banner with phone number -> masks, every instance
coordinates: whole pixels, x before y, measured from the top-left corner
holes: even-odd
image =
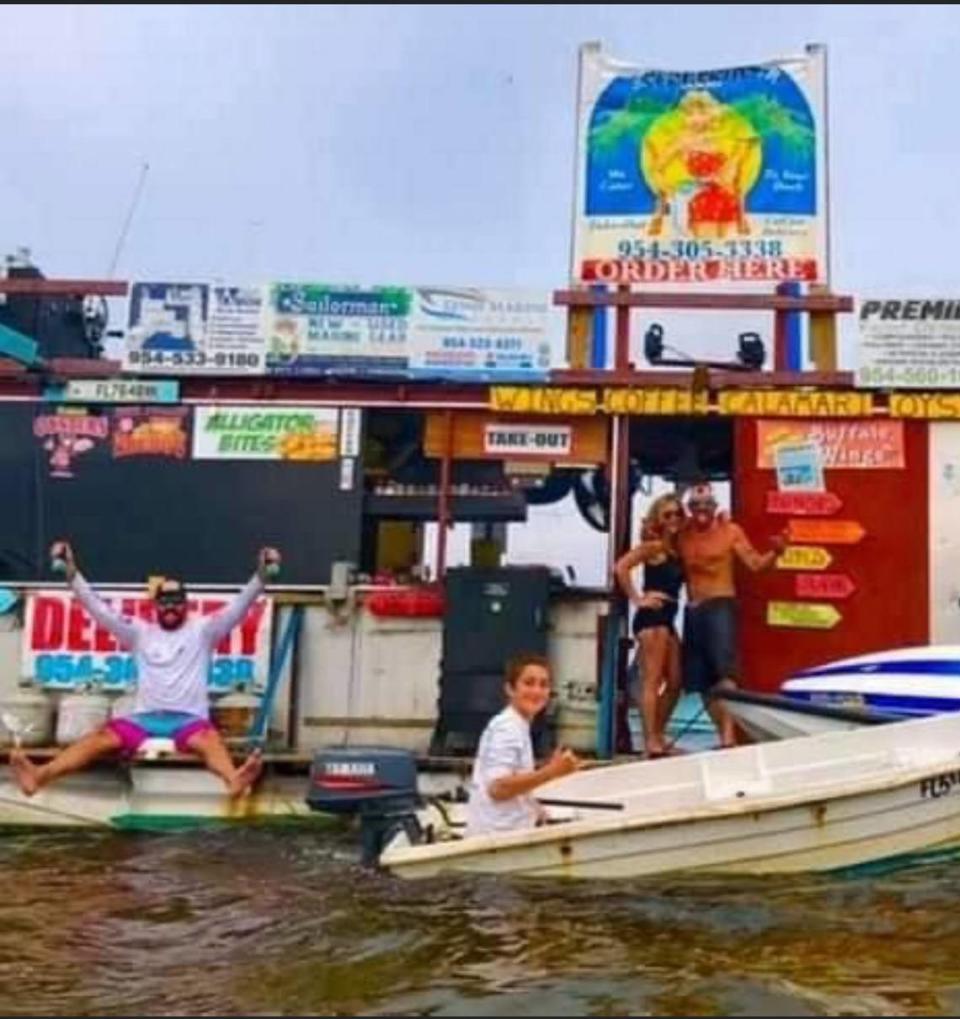
[[[581,51],[573,280],[598,284],[681,284],[780,281],[822,282],[827,279],[826,121],[825,50],[813,45],[797,57],[726,69],[674,71],[624,63],[589,43]]]
[[[35,590],[27,598],[21,657],[22,676],[50,689],[69,689],[85,683],[96,682],[105,689],[119,691],[130,688],[137,680],[136,666],[131,654],[119,647],[115,637],[93,621],[70,590]],[[208,676],[208,684],[212,690],[227,690],[242,684],[251,690],[265,686],[269,665],[273,606],[271,598],[263,597],[256,601],[244,619],[215,649]],[[121,615],[153,622],[154,606],[150,598],[130,592],[105,590],[97,593]],[[210,615],[224,608],[231,596],[223,593],[196,594],[189,602],[191,614]]]

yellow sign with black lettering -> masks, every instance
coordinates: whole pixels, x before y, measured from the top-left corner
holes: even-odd
[[[540,415],[591,415],[599,413],[638,416],[686,416],[707,414],[713,409],[707,391],[678,387],[606,388],[602,390],[553,386],[493,386],[490,391],[489,408],[495,412]],[[790,390],[730,389],[718,393],[715,410],[722,415],[739,416],[812,418],[870,417],[873,412],[873,399],[871,393],[839,390],[794,389]],[[960,417],[960,394],[956,394],[956,407],[952,405],[948,394],[912,394],[891,397],[891,409],[897,399],[900,412],[891,416],[918,417]]]
[[[930,419],[960,419],[960,393],[941,393],[912,392],[890,394],[888,407],[890,416],[897,418]]]
[[[743,389],[722,391],[718,398],[718,409],[722,415],[741,416],[818,418],[843,417],[864,417],[873,413],[873,402],[871,393],[830,390],[759,390]]]
[[[774,601],[767,604],[767,622],[768,626],[807,629],[832,629],[841,621],[842,615],[834,605],[827,603]]]
[[[832,556],[828,550],[822,547],[805,545],[789,545],[776,561],[776,568],[783,570],[825,570],[832,563]]]
[[[709,398],[706,392],[694,392],[688,389],[665,388],[608,388],[603,391],[603,409],[607,414],[644,415],[689,415],[706,414],[709,410]]]
[[[575,389],[555,387],[495,386],[490,389],[490,409],[498,412],[511,413],[557,415],[594,415],[599,409],[596,390],[590,389]]]

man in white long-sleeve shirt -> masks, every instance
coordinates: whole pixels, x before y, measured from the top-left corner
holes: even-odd
[[[231,797],[243,795],[257,779],[263,765],[259,751],[255,751],[237,768],[220,736],[209,720],[207,674],[214,648],[243,618],[263,589],[267,572],[280,558],[275,549],[262,548],[254,576],[226,607],[210,617],[188,619],[187,593],[180,581],[166,577],[155,591],[156,624],[121,616],[100,599],[77,569],[70,544],[58,541],[50,553],[65,563],[67,578],[77,598],[92,617],[117,638],[120,645],[135,657],[138,675],[135,713],[110,720],[103,728],[80,739],[43,766],[34,764],[19,748],[11,753],[10,761],[18,786],[28,796],[64,775],[81,770],[99,757],[119,751],[132,756],[146,739],[153,737],[172,738],[178,751],[198,754],[208,769],[222,778]]]

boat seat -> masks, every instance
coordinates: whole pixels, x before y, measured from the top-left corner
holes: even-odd
[[[162,757],[175,755],[177,752],[174,740],[168,738],[152,737],[144,741],[134,756],[134,760],[155,760]]]
[[[769,795],[773,790],[772,778],[767,771],[765,759],[761,747],[750,747],[751,753],[745,755],[740,751],[732,751],[738,756],[710,755],[704,754],[699,762],[703,799],[708,802],[753,796]]]

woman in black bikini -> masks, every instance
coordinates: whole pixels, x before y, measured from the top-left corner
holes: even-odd
[[[674,625],[683,578],[682,566],[677,551],[677,536],[684,522],[682,505],[677,495],[667,494],[655,499],[643,523],[640,543],[619,559],[615,567],[616,577],[624,593],[636,608],[633,624],[637,656],[643,672],[639,706],[643,726],[646,756],[651,759],[666,754],[665,729],[680,693],[680,645]],[[630,574],[641,563],[644,567],[643,594],[638,592]]]

